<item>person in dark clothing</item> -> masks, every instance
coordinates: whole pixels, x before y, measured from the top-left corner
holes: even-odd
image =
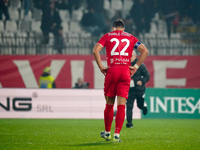
[[[8,20],[10,20],[10,17],[8,9],[9,1],[10,0],[0,0],[0,20],[4,19],[3,18],[2,15],[4,14],[5,15],[5,19]]]
[[[178,26],[179,22],[179,13],[178,11],[180,3],[182,3],[182,1],[176,0],[164,0],[159,2],[160,4],[160,10],[165,19],[167,28],[167,33],[169,39],[170,37],[171,33],[171,29],[173,26],[173,32],[176,33],[176,30]]]
[[[91,0],[91,3],[87,2],[89,3],[88,6],[88,11],[84,13],[82,18],[81,20],[81,24],[86,31],[91,33],[94,36],[98,36],[102,33],[104,33],[104,34],[108,32],[109,28],[106,23],[106,21],[104,17],[103,12],[99,9],[97,8],[102,6],[95,6],[97,5],[97,1],[95,0]],[[99,0],[98,5],[100,2]]]
[[[56,51],[57,49],[58,54],[62,54],[62,50],[64,49],[65,45],[63,35],[63,28],[61,25],[59,28],[58,26],[56,33],[54,33],[54,42],[53,47]]]
[[[72,14],[73,10],[78,10],[81,6],[83,3],[83,1],[81,0],[68,0],[68,3],[64,9],[67,9],[69,10],[70,16],[72,19]],[[60,7],[62,6],[58,7],[62,9],[64,8],[62,8]],[[62,5],[63,7],[63,4]]]
[[[150,75],[145,65],[143,63],[138,69],[136,73],[131,77],[131,81],[130,86],[129,93],[126,105],[126,114],[127,122],[126,126],[127,128],[131,128],[133,127],[132,120],[133,112],[132,112],[135,99],[137,100],[137,107],[142,110],[144,115],[148,114],[147,113],[147,105],[145,101],[144,102],[145,94],[145,88],[146,90],[145,83],[147,83],[149,81],[150,77]],[[137,60],[135,51],[133,51],[133,54],[131,60],[131,65],[133,66],[136,64]]]
[[[46,3],[42,5],[42,14],[41,29],[43,33],[44,39],[44,44],[48,44],[49,42],[49,34],[51,31],[54,35],[55,37],[58,33],[58,30],[61,25],[61,21],[62,22],[58,11],[55,7],[55,3],[53,2],[49,2],[51,3]]]
[[[87,2],[88,9],[93,8],[96,12],[101,13],[104,11],[104,0],[89,0],[85,1]]]
[[[81,20],[81,24],[85,29],[86,31],[91,33],[91,34],[95,36],[99,36],[102,33],[107,33],[108,29],[108,28],[105,21],[103,14],[99,12],[95,12],[97,11],[95,9],[91,7],[87,13],[83,14],[83,16]]]
[[[149,6],[149,5],[148,1],[142,0],[135,0],[134,3],[134,4],[131,9],[129,13],[133,20],[135,24],[136,28],[136,35],[139,35],[139,33],[143,33],[144,32],[149,33],[150,29],[150,24],[152,16],[151,17],[152,13],[152,9]]]
[[[42,88],[47,88],[51,89],[52,88],[56,88],[55,80],[54,77],[51,76],[51,69],[49,67],[45,67],[47,68],[44,68],[43,73],[40,77],[39,80],[39,87]]]
[[[73,88],[78,89],[84,89],[82,88],[86,89],[89,88],[89,83],[85,82],[84,82],[83,78],[78,78],[78,80],[76,84],[75,82],[75,87]]]
[[[86,30],[87,31],[93,34],[94,32],[97,33],[95,32],[100,32],[99,29],[99,28],[96,21],[97,19],[96,17],[95,19],[94,10],[95,9],[91,8],[90,7],[89,12],[85,13],[83,16],[81,20],[81,24]]]
[[[44,7],[45,6],[49,5],[51,1],[52,0],[34,0],[33,3],[34,3],[34,7],[38,9],[41,9],[41,11]]]

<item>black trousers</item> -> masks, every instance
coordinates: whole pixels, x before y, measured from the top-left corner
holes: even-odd
[[[144,93],[136,94],[129,93],[129,94],[126,104],[126,115],[127,121],[128,123],[132,123],[133,110],[134,104],[135,99],[137,102],[137,106],[139,109],[143,109],[144,105],[144,101],[145,95]]]

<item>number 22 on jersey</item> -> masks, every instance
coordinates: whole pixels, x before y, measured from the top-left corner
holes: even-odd
[[[116,55],[128,56],[128,53],[125,52],[129,46],[130,45],[130,41],[129,40],[125,38],[120,41],[122,42],[126,42],[126,44],[120,52],[116,52],[117,47],[119,46],[120,42],[117,38],[113,38],[109,41],[113,42],[117,42],[116,43],[111,51],[111,56]]]

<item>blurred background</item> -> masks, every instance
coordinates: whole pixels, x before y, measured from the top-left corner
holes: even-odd
[[[47,54],[60,54],[83,55],[92,54],[92,48],[101,35],[109,31],[113,21],[121,17],[126,23],[126,31],[133,34],[151,50],[149,55],[198,55],[200,52],[200,15],[199,11],[200,7],[200,1],[196,0],[120,0],[0,0],[0,54],[5,55],[24,55]]]
[[[80,79],[86,86],[81,86],[88,88],[103,88],[104,77],[99,71],[94,62],[92,51],[94,46],[101,36],[111,30],[112,22],[118,18],[122,18],[126,25],[125,30],[138,38],[149,50],[149,55],[145,62],[145,64],[149,70],[151,77],[150,81],[147,83],[147,87],[155,87],[200,88],[199,74],[200,74],[197,68],[200,64],[199,58],[200,50],[200,0],[97,0],[0,0],[0,61],[1,65],[0,70],[0,87],[15,87],[38,88],[39,84],[39,78],[42,73],[44,68],[48,66],[51,67],[51,75],[55,78],[56,88],[75,88]],[[103,61],[106,65],[105,49],[101,52]],[[167,78],[172,79],[174,80],[167,80]]]
[[[40,117],[40,112],[49,112],[48,116],[41,117],[51,117],[53,112],[60,112],[61,106],[67,106],[70,108],[63,108],[66,114],[57,114],[53,117],[63,116],[68,117],[80,117],[80,115],[74,116],[74,111],[81,110],[87,113],[86,118],[97,118],[98,114],[102,118],[103,107],[104,103],[103,99],[103,86],[104,78],[95,62],[92,52],[94,46],[101,36],[111,30],[112,22],[119,18],[123,19],[125,23],[125,30],[135,36],[146,46],[149,51],[149,55],[144,63],[149,71],[150,75],[150,81],[145,85],[147,86],[146,99],[150,113],[149,117],[162,118],[199,118],[200,92],[200,72],[199,68],[200,64],[200,0],[0,0],[0,100],[1,108],[6,115],[2,117],[24,117],[23,111],[29,111],[38,112],[38,116],[30,115],[25,117]],[[45,69],[50,71],[54,83],[51,87],[60,89],[51,91],[39,89],[40,85],[39,81],[40,77],[48,73]],[[106,65],[105,49],[101,53],[103,65]],[[13,112],[22,110],[22,114],[12,113],[7,113],[8,110]],[[141,118],[141,112],[135,108],[139,113],[136,117]],[[86,89],[90,90],[70,90],[73,89]],[[11,108],[10,103],[13,104],[13,110]],[[25,108],[20,104],[29,106]],[[87,107],[83,107],[86,102]],[[72,115],[67,112],[71,111]],[[28,103],[20,103],[26,101]],[[76,106],[78,103],[80,108]]]

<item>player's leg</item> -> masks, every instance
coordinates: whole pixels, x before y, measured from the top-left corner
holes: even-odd
[[[123,125],[125,117],[125,110],[126,100],[128,97],[129,90],[130,86],[130,70],[128,66],[122,66],[119,71],[118,74],[120,74],[120,79],[118,81],[117,88],[116,86],[117,103],[117,111],[115,119],[115,132],[113,141],[120,142],[122,141],[119,139],[119,135]]]
[[[104,117],[105,131],[110,132],[113,119],[114,111],[114,107],[115,97],[111,97],[105,96],[106,102],[106,106],[104,112]]]
[[[113,141],[116,142],[121,142],[120,138],[119,140],[119,135],[123,125],[125,117],[125,110],[126,98],[124,97],[118,96],[117,99],[117,111],[115,119],[115,130],[114,137]]]
[[[132,91],[129,91],[129,95],[126,103],[126,116],[127,122],[126,127],[128,128],[132,128],[133,126],[132,122],[133,110],[134,105],[135,97],[131,92]]]
[[[112,140],[111,139],[111,134],[110,134],[112,122],[113,121],[114,109],[113,109],[114,107],[115,97],[111,97],[105,96],[106,102],[106,104],[104,112],[104,119],[105,131],[102,131],[101,133],[101,137],[107,140],[108,141]]]
[[[116,86],[118,79],[118,74],[114,73],[115,69],[116,68],[112,67],[108,69],[105,77],[104,88],[104,92],[106,103],[105,109],[104,112],[104,117],[105,131],[101,132],[101,137],[105,138],[106,140],[110,140],[111,138],[110,134],[111,128],[112,123],[114,115],[114,105],[116,93]]]

